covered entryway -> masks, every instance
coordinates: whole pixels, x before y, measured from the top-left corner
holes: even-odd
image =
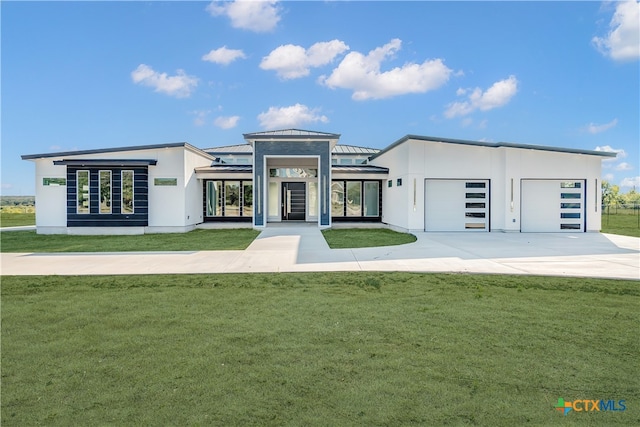
[[[489,180],[453,179],[425,179],[425,231],[489,231],[489,209],[490,203]]]
[[[306,216],[306,189],[305,182],[282,182],[282,221],[304,221]]]
[[[585,231],[585,206],[584,199],[586,180],[538,180],[526,179],[521,181],[521,232],[578,232]]]

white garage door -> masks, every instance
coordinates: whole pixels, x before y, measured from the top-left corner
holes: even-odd
[[[577,232],[584,231],[584,194],[585,180],[522,180],[521,187],[522,200],[521,219],[521,232]]]
[[[425,179],[425,231],[489,231],[489,180],[453,180]]]

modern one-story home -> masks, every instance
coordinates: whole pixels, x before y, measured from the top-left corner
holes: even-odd
[[[386,224],[395,229],[410,231],[509,232],[574,232],[599,231],[601,224],[601,160],[616,154],[607,152],[510,143],[496,143],[407,135],[382,150],[338,143],[340,134],[290,129],[243,134],[245,143],[201,149],[186,143],[176,143],[26,155],[21,157],[36,164],[36,222],[38,233],[91,234],[132,234],[188,231],[203,223],[232,223],[259,228],[282,222],[309,222],[325,228],[339,222],[366,222]]]

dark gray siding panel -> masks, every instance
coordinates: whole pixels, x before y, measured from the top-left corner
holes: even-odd
[[[119,168],[107,167],[87,167],[67,166],[67,227],[113,227],[148,226],[148,167],[123,167]],[[76,214],[77,192],[76,172],[79,170],[89,170],[90,194],[90,214]],[[121,174],[122,170],[134,170],[134,214],[121,214]],[[112,214],[99,214],[99,170],[110,170],[112,174]]]
[[[278,155],[283,156],[319,156],[320,160],[319,179],[319,187],[321,194],[321,204],[319,208],[320,221],[320,225],[328,226],[330,223],[330,189],[331,181],[330,177],[331,159],[331,150],[329,141],[319,141],[315,140],[306,142],[302,141],[255,141],[254,146],[255,157],[254,174],[254,186],[258,182],[257,177],[260,177],[260,185],[264,187],[264,166],[265,168],[264,156]],[[264,210],[257,211],[260,203],[264,205],[262,188],[258,189],[256,188],[253,193],[257,195],[259,190],[260,198],[259,203],[254,203],[254,210],[255,226],[261,226],[266,225],[266,216]]]

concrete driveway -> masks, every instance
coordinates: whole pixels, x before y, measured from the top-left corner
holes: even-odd
[[[2,275],[50,275],[212,273],[347,271],[383,271],[450,272],[567,276],[613,278],[640,280],[640,238],[593,233],[417,233],[417,242],[408,245],[355,249],[330,249],[316,226],[289,227],[267,227],[245,251],[218,251],[131,253],[37,253],[32,254],[2,253]]]

